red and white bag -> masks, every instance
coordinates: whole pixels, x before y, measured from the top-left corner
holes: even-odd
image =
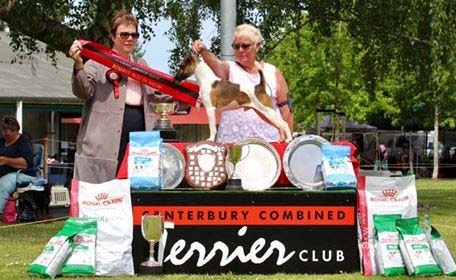
[[[97,226],[96,247],[96,275],[101,276],[109,276],[134,275],[134,271],[131,245],[133,237],[133,222],[130,191],[130,182],[127,178],[126,180],[113,180],[99,184],[95,184],[74,180],[72,181],[71,194],[71,211],[70,215],[73,217],[96,218],[98,222]]]
[[[375,263],[373,215],[398,214],[405,218],[412,218],[417,217],[417,197],[415,183],[415,177],[413,176],[393,177],[369,176],[360,176],[358,180],[358,244],[360,252],[361,271],[365,275],[378,275],[377,268]]]

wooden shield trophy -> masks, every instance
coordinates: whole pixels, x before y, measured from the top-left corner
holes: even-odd
[[[201,141],[194,144],[186,146],[185,150],[187,161],[185,176],[187,183],[191,186],[195,188],[210,189],[214,189],[219,187],[226,182],[227,178],[226,163],[227,148],[223,145],[210,141]]]

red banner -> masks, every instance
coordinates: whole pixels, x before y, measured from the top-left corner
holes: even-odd
[[[202,226],[237,225],[245,226],[250,225],[280,226],[285,225],[308,226],[346,226],[355,224],[355,207],[347,206],[244,206],[133,206],[134,225],[140,225],[142,215],[146,212],[152,215],[161,215],[165,221],[173,222],[176,225],[191,226],[195,225]]]
[[[120,73],[136,80],[141,83],[145,84],[163,93],[173,97],[192,106],[196,105],[199,94],[199,86],[191,82],[187,81],[179,82],[174,80],[173,76],[166,74],[143,65],[141,65],[125,59],[120,56],[113,50],[101,44],[84,40],[78,40],[81,45],[81,55],[87,58],[95,61]]]

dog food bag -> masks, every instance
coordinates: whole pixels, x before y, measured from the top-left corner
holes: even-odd
[[[97,222],[95,219],[87,218],[82,218],[77,221],[80,222],[80,231],[73,237],[72,242],[72,251],[71,255],[66,262],[63,267],[62,273],[65,275],[71,274],[72,275],[94,275],[96,271],[95,262],[96,253],[95,250],[96,242],[97,226]]]
[[[396,215],[374,215],[375,241],[375,255],[379,274],[386,276],[404,275],[406,274],[406,270],[399,247],[399,233],[396,228],[396,220],[401,218],[400,214]]]
[[[429,245],[426,239],[425,233],[419,225],[418,218],[407,218],[405,219],[398,219],[396,222],[396,227],[400,233],[399,246],[409,275],[432,275],[441,274],[442,272],[435,260],[433,256]]]
[[[327,143],[322,145],[321,153],[322,155],[322,164],[323,178],[326,190],[351,189],[356,189],[357,185],[357,179],[355,175],[352,163],[350,159],[350,151],[351,147],[349,146],[334,145]]]
[[[364,275],[376,275],[377,271],[375,259],[374,240],[374,226],[373,215],[399,214],[404,218],[412,218],[417,216],[417,197],[414,176],[393,177],[377,176],[360,176],[358,183],[358,223],[359,227],[358,232],[361,270]]]
[[[27,272],[33,275],[48,278],[54,278],[60,271],[65,261],[71,252],[72,248],[70,242],[71,238],[79,232],[79,218],[70,218],[65,223],[63,228],[53,237],[49,241],[44,248],[41,254],[28,268]]]
[[[94,184],[81,181],[73,180],[71,188],[71,195],[72,215],[79,217],[92,218],[97,220],[96,243],[96,271],[95,275],[100,276],[116,276],[133,275],[134,271],[132,253],[133,225],[133,218],[131,202],[130,187],[130,180],[113,180],[98,184]]]
[[[427,240],[430,244],[431,250],[436,261],[439,265],[445,275],[452,276],[456,276],[456,264],[454,259],[447,245],[437,230],[430,224],[428,215],[425,218],[425,232]]]
[[[130,132],[130,142],[128,162],[128,176],[131,181],[131,190],[159,190],[160,186],[161,186],[160,157],[162,149],[162,141],[159,131],[143,131],[139,132]]]

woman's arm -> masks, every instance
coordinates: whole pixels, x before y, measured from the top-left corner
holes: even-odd
[[[15,158],[11,158],[3,156],[0,156],[0,165],[8,165],[14,168],[21,169],[27,169],[28,166],[26,160],[22,157]]]
[[[192,44],[192,50],[193,52],[201,55],[204,61],[212,70],[218,77],[224,80],[228,80],[229,76],[229,64],[226,62],[219,60],[213,53],[209,51],[205,45],[199,40],[195,40]]]
[[[78,97],[82,99],[90,99],[94,96],[95,92],[96,74],[98,70],[94,62],[89,60],[84,66],[84,68],[77,70],[75,67],[72,77],[72,84],[73,94]]]
[[[276,68],[277,93],[277,98],[276,98],[279,109],[283,119],[287,122],[291,132],[292,134],[294,130],[294,117],[293,112],[291,106],[291,99],[287,84],[279,68]]]
[[[68,55],[74,62],[72,80],[72,84],[73,94],[78,97],[84,99],[88,99],[92,98],[95,92],[95,83],[94,78],[96,77],[96,73],[97,69],[93,63],[87,63],[84,66],[83,60],[80,54],[81,52],[80,45],[78,41],[74,41],[72,45],[69,50]]]

